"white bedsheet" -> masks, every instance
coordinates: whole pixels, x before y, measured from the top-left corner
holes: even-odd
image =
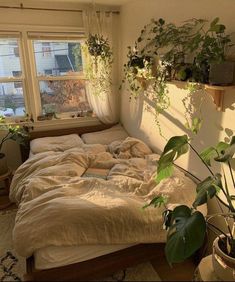
[[[34,256],[35,268],[39,270],[44,269],[48,269],[67,265],[84,261],[98,257],[104,255],[118,251],[133,246],[131,245],[95,245],[97,246],[89,245],[85,246],[75,246],[59,247],[51,246],[43,248],[34,252]]]
[[[176,168],[173,176],[157,185],[154,179],[157,155],[147,155],[143,158],[136,158],[135,146],[141,150],[144,145],[131,137],[122,144],[117,144],[117,151],[114,147],[115,156],[119,151],[124,156],[132,157],[128,159],[115,159],[112,154],[103,151],[96,153],[91,149],[91,153],[82,149],[62,152],[49,152],[35,155],[25,162],[16,172],[13,179],[10,192],[10,199],[19,204],[13,236],[16,251],[22,256],[29,257],[37,250],[50,246],[111,245],[164,242],[166,238],[166,233],[162,228],[162,208],[155,209],[151,207],[142,211],[143,205],[157,195],[163,194],[169,197],[169,208],[181,204],[191,205],[195,197],[195,184]],[[85,170],[90,167],[110,169],[108,180],[81,177]]]

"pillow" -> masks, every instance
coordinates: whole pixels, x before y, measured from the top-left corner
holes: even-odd
[[[64,151],[72,148],[79,147],[83,146],[84,144],[81,138],[76,134],[69,134],[71,135],[66,135],[54,137],[47,137],[35,139],[30,142],[30,149],[32,154],[35,154],[48,151]]]
[[[96,132],[84,134],[81,137],[85,144],[99,144],[108,145],[113,142],[123,140],[128,137],[128,135],[124,128],[120,125],[119,124],[115,126],[114,126],[109,129],[104,130]]]

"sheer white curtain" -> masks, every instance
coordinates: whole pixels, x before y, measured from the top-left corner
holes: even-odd
[[[99,93],[99,95],[92,95],[92,88],[87,81],[88,100],[95,113],[100,120],[102,122],[107,124],[114,123],[118,122],[119,118],[118,86],[115,82],[114,74],[112,74],[112,82],[109,93]],[[107,13],[103,12],[97,13],[93,10],[94,11],[83,11],[83,19],[86,35],[93,34],[98,34],[102,35],[109,40],[111,47],[113,46],[113,13]],[[114,61],[115,59],[115,53],[114,55]]]

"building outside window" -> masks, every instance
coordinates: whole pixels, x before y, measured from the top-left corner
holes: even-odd
[[[49,42],[42,42],[42,56],[45,57],[50,57],[51,55],[51,47]]]
[[[6,117],[23,116],[25,111],[24,92],[24,81],[21,61],[20,54],[20,43],[19,38],[0,38],[0,114]],[[17,56],[13,55],[13,50],[18,50]]]
[[[36,70],[36,77],[38,82],[41,106],[43,113],[51,112],[55,112],[58,114],[62,114],[74,112],[86,112],[91,110],[87,100],[85,80],[83,74],[83,62],[82,57],[81,42],[75,40],[73,41],[63,40],[50,41],[32,40]],[[39,52],[39,46],[46,43],[51,46],[51,56],[42,59]],[[48,73],[50,77],[48,79]]]
[[[72,37],[71,39],[65,34],[64,38],[60,35],[57,39],[54,35],[51,39],[46,33],[45,40],[40,32],[40,38],[31,36],[30,32],[24,34],[24,38],[21,34],[13,37],[0,36],[0,115],[7,117],[25,116],[25,112],[33,114],[34,118],[43,114],[54,112],[61,117],[70,117],[79,113],[92,112],[87,99],[86,81],[83,72],[84,66],[84,62],[82,54],[82,45],[85,39],[76,38]],[[21,50],[24,45],[24,52]]]

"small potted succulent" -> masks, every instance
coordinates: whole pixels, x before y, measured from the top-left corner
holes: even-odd
[[[12,126],[14,125],[9,125],[5,123],[5,118],[1,116],[0,117],[0,131],[2,131],[6,134],[0,140],[0,175],[1,175],[7,172],[8,170],[6,155],[2,152],[2,150],[4,143],[8,140],[13,140],[20,144],[24,145],[26,141],[28,138],[28,127],[24,126],[22,127],[18,125]]]

